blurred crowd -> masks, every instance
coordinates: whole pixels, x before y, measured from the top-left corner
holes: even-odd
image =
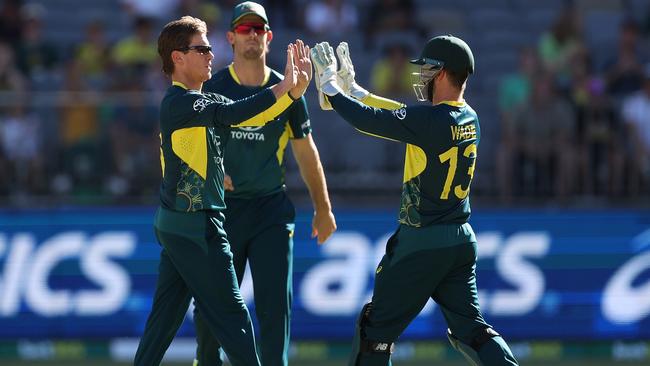
[[[649,193],[648,186],[650,175],[650,56],[648,46],[649,27],[632,17],[624,17],[618,28],[617,45],[600,65],[595,61],[583,38],[581,15],[570,2],[558,15],[549,29],[541,35],[537,44],[520,49],[518,70],[505,77],[500,84],[498,102],[501,118],[500,141],[495,158],[500,198],[508,202],[518,195],[550,197],[560,200],[565,200],[576,195],[605,196],[614,199],[628,198],[632,200]]]
[[[125,16],[131,29],[114,38],[114,30],[100,19],[87,19],[80,42],[71,45],[55,41],[43,30],[51,2],[4,0],[0,3],[0,194],[0,201],[9,205],[29,205],[54,203],[131,204],[155,202],[160,174],[157,106],[169,82],[161,72],[156,47],[157,33],[166,22],[188,13],[206,20],[214,52],[213,71],[229,63],[231,51],[224,36],[232,7],[239,1],[169,0],[114,0],[116,11]],[[479,199],[506,204],[528,201],[572,202],[577,197],[598,197],[610,202],[635,202],[650,195],[650,34],[650,17],[631,13],[620,18],[616,47],[605,53],[606,59],[593,57],[604,54],[586,43],[581,10],[568,0],[555,11],[549,26],[532,41],[518,48],[518,68],[499,76],[494,90],[486,91],[499,118],[482,120],[482,129],[492,131],[493,149],[482,155],[479,165],[494,168],[486,175],[491,180],[475,193]],[[260,2],[266,6],[274,33],[316,40],[358,38],[361,46],[353,55],[362,82],[374,93],[408,102],[413,100],[411,74],[414,70],[408,61],[431,32],[441,32],[455,19],[438,11],[439,28],[428,26],[422,1],[400,0],[272,0]],[[401,166],[401,156],[384,167],[397,171]],[[339,171],[346,168],[325,166],[326,170]],[[480,65],[482,55],[474,49]]]

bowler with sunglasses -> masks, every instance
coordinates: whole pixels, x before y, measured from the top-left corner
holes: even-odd
[[[372,300],[362,308],[357,322],[349,366],[390,366],[395,342],[431,298],[438,304],[448,325],[447,336],[451,343],[472,365],[511,366],[518,364],[505,341],[483,318],[478,301],[475,270],[477,255],[476,237],[468,221],[470,214],[469,192],[474,173],[481,133],[478,115],[463,98],[469,75],[474,72],[474,55],[463,40],[453,36],[439,36],[428,40],[419,57],[410,62],[420,66],[420,72],[415,74],[414,92],[423,105],[409,106],[373,95],[356,83],[347,43],[341,43],[336,49],[342,69],[337,70],[337,59],[331,46],[326,42],[317,44],[311,51],[321,107],[334,110],[348,122],[362,132],[405,143],[406,152],[401,202],[397,229],[387,242],[386,251],[376,270]]]
[[[259,325],[257,333],[261,361],[264,366],[286,366],[288,362],[292,297],[293,237],[295,226],[295,209],[286,192],[284,172],[286,147],[290,145],[304,181],[309,191],[314,208],[312,235],[320,245],[335,231],[336,225],[329,198],[323,169],[316,146],[312,138],[309,115],[304,96],[262,127],[233,126],[228,132],[229,141],[225,148],[225,227],[231,247],[237,279],[241,285],[247,261],[252,275],[255,309]],[[234,99],[246,98],[259,92],[265,88],[281,81],[282,75],[266,65],[266,58],[273,36],[265,9],[258,3],[247,1],[234,7],[227,39],[233,50],[233,60],[231,64],[215,73],[202,89]],[[198,307],[194,317],[197,334],[196,364],[208,366],[223,365],[219,351],[223,345],[206,325],[203,312]]]
[[[157,40],[164,73],[172,80],[160,105],[160,154],[162,173],[160,192],[160,204],[154,220],[154,231],[161,248],[158,278],[151,311],[135,356],[134,365],[141,366],[159,365],[186,314],[192,297],[201,314],[205,325],[214,336],[220,339],[232,365],[247,366],[260,365],[250,315],[240,293],[232,260],[232,255],[224,227],[224,148],[229,137],[229,127],[234,125],[255,128],[275,119],[303,95],[311,79],[312,69],[307,47],[300,42],[287,46],[287,63],[283,79],[245,99],[232,100],[220,95],[202,91],[203,82],[210,78],[213,55],[206,37],[207,31],[205,21],[186,16],[166,24]]]

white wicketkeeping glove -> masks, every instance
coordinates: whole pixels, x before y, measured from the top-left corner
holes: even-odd
[[[355,80],[355,71],[350,56],[348,42],[341,42],[337,47],[336,51],[342,68],[338,71],[339,83],[345,93],[358,100],[365,98],[369,93],[368,91],[357,84]]]
[[[318,91],[319,103],[322,110],[331,110],[333,109],[329,101],[324,95],[332,96],[343,92],[337,82],[337,63],[333,48],[329,44],[328,42],[322,42],[315,45],[311,50],[311,56],[312,62],[315,68],[315,83]]]

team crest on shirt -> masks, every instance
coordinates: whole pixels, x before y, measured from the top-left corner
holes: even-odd
[[[248,127],[238,127],[239,129],[244,131],[251,132],[256,131],[263,128],[265,126],[252,126]]]
[[[206,107],[214,102],[209,100],[209,99],[202,98],[196,100],[193,105],[193,108],[195,111],[202,112]]]
[[[406,108],[399,108],[401,109],[394,110],[392,113],[394,116],[400,120],[404,120],[406,116]]]

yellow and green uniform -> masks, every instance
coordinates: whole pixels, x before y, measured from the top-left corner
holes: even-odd
[[[334,109],[348,122],[363,133],[407,143],[401,204],[399,214],[399,227],[387,243],[386,253],[377,267],[372,301],[362,308],[349,365],[389,365],[392,346],[407,326],[419,313],[430,298],[438,303],[452,333],[466,344],[477,344],[475,339],[480,339],[482,361],[490,365],[516,365],[508,347],[500,337],[490,337],[496,341],[483,344],[486,329],[491,329],[482,316],[478,302],[475,273],[476,259],[476,237],[468,221],[470,214],[469,191],[474,172],[480,138],[480,124],[476,113],[467,103],[445,102],[435,105],[407,106],[371,95],[363,103],[388,109],[373,108],[341,94],[329,98]]]
[[[290,139],[305,138],[311,131],[310,122],[305,100],[301,98],[285,111],[262,127],[233,127],[229,129],[224,164],[226,173],[232,178],[234,191],[225,191],[225,199],[227,208],[224,212],[226,217],[225,226],[231,246],[235,271],[240,284],[243,277],[247,260],[251,271],[254,290],[255,308],[259,326],[259,345],[262,364],[266,366],[287,366],[290,335],[290,318],[292,291],[293,233],[294,229],[295,209],[285,192],[284,167],[284,151]],[[221,94],[233,99],[245,98],[281,80],[282,76],[270,68],[265,67],[265,78],[261,86],[253,87],[241,85],[232,64],[216,73],[204,86],[204,90]],[[195,311],[195,322],[197,333],[197,365],[222,365],[219,355],[220,343],[210,332],[200,311]]]
[[[183,320],[192,296],[209,329],[221,342],[233,365],[259,365],[252,325],[248,311],[239,291],[229,245],[223,226],[224,195],[223,180],[223,154],[230,125],[259,126],[283,112],[293,101],[287,94],[277,100],[269,89],[248,98],[234,102],[220,95],[189,90],[182,84],[174,82],[161,102],[160,112],[161,162],[163,174],[160,192],[161,204],[156,214],[154,225],[155,234],[162,247],[158,280],[151,311],[135,357],[135,365],[158,365]]]

